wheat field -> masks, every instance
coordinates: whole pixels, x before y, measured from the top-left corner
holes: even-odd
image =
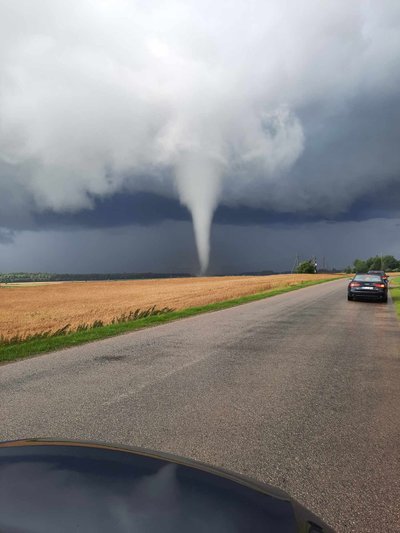
[[[0,338],[7,339],[17,336],[23,338],[45,332],[53,332],[69,325],[67,329],[74,331],[82,324],[90,324],[99,319],[105,324],[111,323],[115,318],[138,309],[144,310],[154,306],[159,309],[166,307],[178,310],[195,306],[199,306],[289,286],[303,281],[334,278],[338,276],[322,274],[294,274],[292,275],[217,277],[116,281],[84,282],[57,282],[45,284],[18,284],[0,285]]]

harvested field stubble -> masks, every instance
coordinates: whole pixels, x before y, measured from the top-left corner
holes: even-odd
[[[83,326],[92,324],[97,321],[108,324],[139,309],[145,310],[155,306],[156,309],[168,308],[177,310],[214,303],[294,285],[304,281],[313,281],[338,277],[333,275],[298,274],[266,276],[162,279],[150,280],[51,283],[46,285],[0,285],[0,338],[8,340],[14,337],[24,338],[49,332],[55,332],[69,325],[67,330],[74,331]]]

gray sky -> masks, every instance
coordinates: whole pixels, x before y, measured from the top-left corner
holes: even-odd
[[[110,229],[95,229],[31,231],[18,232],[12,244],[0,244],[0,262],[2,271],[12,271],[21,270],[21,264],[24,271],[79,272],[187,272],[198,273],[198,263],[191,222],[169,222],[147,226],[121,226]],[[321,267],[324,255],[327,266],[339,268],[351,263],[355,257],[363,257],[381,253],[400,256],[400,218],[394,219],[373,219],[361,222],[322,222],[305,223],[294,226],[290,224],[258,225],[214,225],[211,238],[212,252],[209,270],[211,274],[238,273],[271,269],[276,271],[291,270],[297,253],[304,259],[317,254]]]
[[[28,0],[0,1],[0,271],[37,270],[72,272],[141,271],[199,271],[199,260],[209,273],[248,270],[291,269],[295,254],[325,256],[331,265],[343,266],[356,257],[384,252],[400,256],[400,149],[400,6],[397,0],[363,1],[233,1],[228,11],[224,2],[131,1],[40,0],[33,5]]]

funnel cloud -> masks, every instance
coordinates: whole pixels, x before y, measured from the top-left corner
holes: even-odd
[[[377,111],[374,119],[367,116],[383,102],[396,99],[400,80],[400,10],[397,0],[323,2],[318,0],[256,1],[234,0],[227,9],[225,1],[173,1],[38,0],[33,11],[30,0],[0,1],[0,240],[6,241],[20,223],[43,213],[72,214],[95,208],[99,200],[121,194],[150,193],[179,200],[191,213],[201,273],[206,272],[209,263],[211,225],[218,206],[270,209],[279,213],[344,213],[360,197],[371,192],[377,181],[388,184],[399,180],[400,156],[387,139],[378,144],[373,142],[382,121],[388,129],[379,135],[396,139],[395,113],[391,107],[389,122],[382,119],[386,112]],[[364,153],[353,151],[353,141],[363,137]],[[339,135],[344,147],[335,151]]]

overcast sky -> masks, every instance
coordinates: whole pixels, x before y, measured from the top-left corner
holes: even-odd
[[[34,5],[28,0],[0,1],[0,271],[105,272],[109,271],[200,272],[200,265],[210,273],[291,269],[296,255],[315,256],[333,266],[344,266],[357,257],[388,253],[400,257],[400,5],[397,0],[363,1],[233,1],[227,11],[225,1],[140,1],[38,0]]]

